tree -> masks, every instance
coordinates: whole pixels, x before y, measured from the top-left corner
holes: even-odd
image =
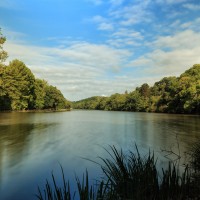
[[[70,104],[64,97],[60,90],[59,91],[56,87],[49,85],[48,84],[45,88],[44,106],[45,109],[56,109],[54,110],[61,109],[68,109],[70,108]]]
[[[193,67],[187,70],[182,74],[181,75],[178,80],[179,80],[179,85],[177,89],[179,91],[177,95],[174,99],[179,99],[179,104],[181,107],[179,106],[179,111],[181,111],[183,113],[200,113],[200,89],[200,65],[198,64],[194,64]]]
[[[92,97],[78,102],[74,104],[75,108],[78,104],[78,108],[83,109],[89,109],[114,110],[139,111],[140,112],[155,112],[178,113],[191,113],[200,114],[200,64],[194,64],[193,67],[187,70],[182,74],[178,77],[165,77],[159,81],[155,83],[153,87],[151,87],[146,83],[145,83],[130,93],[126,92],[123,94],[114,94],[109,97],[103,99],[101,98],[96,98]]]
[[[7,52],[3,50],[3,45],[6,41],[6,38],[2,35],[1,30],[0,28],[0,110],[9,110],[11,108],[10,104],[11,106],[11,101],[8,95],[5,90],[4,86],[3,75],[5,70],[5,66],[4,63],[6,59],[8,56]]]
[[[105,107],[105,110],[116,110],[114,111],[120,110],[124,110],[124,109],[126,98],[124,94],[120,94],[116,93],[116,94],[111,95],[107,100]]]
[[[1,28],[0,30],[0,65],[3,65],[3,61],[4,63],[5,61],[6,60],[8,56],[7,52],[3,50],[3,45],[6,41],[6,37],[3,36],[1,32]]]
[[[44,80],[37,79],[35,80],[34,89],[34,108],[39,110],[44,108],[45,106],[45,100],[46,92],[46,88],[48,85],[46,81]]]
[[[6,68],[5,66],[5,71],[3,75],[4,86],[6,94],[8,94],[8,95],[11,100],[11,106],[12,110],[21,110],[30,109],[33,107],[33,103],[34,87],[35,78],[30,69],[27,68],[25,64],[21,61],[17,60],[13,60]]]
[[[148,98],[150,94],[150,88],[148,84],[146,83],[145,83],[140,87],[138,89],[140,93],[143,97]]]
[[[177,105],[176,107],[176,102],[173,102],[174,97],[176,96],[178,91],[177,92],[178,84],[178,79],[175,77],[165,77],[160,81],[155,83],[155,84],[152,90],[155,93],[151,93],[156,95],[154,96],[157,96],[157,101],[155,110],[158,112],[175,112]]]
[[[11,110],[11,100],[8,94],[5,90],[3,80],[1,76],[2,76],[1,71],[0,73],[0,110]]]

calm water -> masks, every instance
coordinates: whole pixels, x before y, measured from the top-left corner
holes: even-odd
[[[52,170],[56,176],[60,177],[60,172],[59,163],[61,163],[64,169],[66,177],[74,180],[75,173],[80,177],[87,167],[91,178],[97,178],[101,175],[101,171],[97,165],[82,158],[89,158],[98,162],[98,156],[109,157],[103,147],[108,148],[108,145],[114,145],[118,147],[122,147],[125,151],[133,147],[136,142],[141,152],[146,153],[149,148],[154,150],[157,154],[162,156],[161,149],[171,149],[177,153],[177,136],[180,147],[181,154],[184,154],[193,143],[200,139],[200,116],[194,116],[175,115],[161,114],[140,113],[120,112],[91,111],[70,111],[72,112],[50,113],[0,113],[0,199],[5,200],[11,200],[15,199],[26,200],[36,199],[34,195],[37,193],[37,185],[43,187],[45,182],[46,178],[50,179]]]

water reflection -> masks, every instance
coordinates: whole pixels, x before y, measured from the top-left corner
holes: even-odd
[[[1,131],[0,136],[0,169],[2,169],[1,165],[6,158],[6,166],[4,167],[12,167],[20,163],[20,162],[23,158],[25,156],[29,153],[30,136],[32,132],[32,130],[36,131],[42,131],[46,128],[55,124],[50,123],[52,124],[21,124],[5,125],[1,125],[0,127]]]
[[[0,199],[9,200],[19,195],[21,200],[26,199],[33,199],[38,185],[44,185],[45,179],[51,176],[51,171],[60,172],[58,162],[62,164],[66,172],[66,176],[70,179],[74,178],[74,173],[81,175],[86,168],[89,170],[91,177],[97,178],[100,170],[97,166],[81,158],[89,158],[93,160],[97,160],[97,156],[108,157],[107,153],[102,147],[108,147],[108,145],[114,145],[127,150],[132,147],[136,143],[141,151],[147,152],[149,148],[159,153],[165,148],[177,151],[177,137],[179,141],[181,153],[182,153],[197,140],[200,139],[200,118],[196,116],[173,115],[161,114],[139,113],[119,112],[90,111],[72,111],[74,112],[54,113],[0,113],[0,195]]]
[[[32,115],[27,115],[23,113],[2,113],[0,116],[0,189],[10,186],[5,184],[10,182],[12,178],[17,176],[23,168],[24,161],[31,155],[31,151],[30,146],[33,138],[31,134],[40,133],[48,127],[55,125],[55,123],[34,123],[33,118],[35,117]],[[21,180],[17,180],[17,182]],[[1,194],[0,197],[1,200]]]
[[[21,162],[22,158],[23,158],[27,151],[27,143],[28,145],[27,139],[30,133],[30,132],[34,127],[34,125],[32,124],[15,124],[11,126],[7,125],[1,126],[1,127],[3,130],[0,135],[0,150],[1,148],[0,155],[0,167],[2,170],[2,166],[3,160],[7,159],[6,160],[6,164],[5,168],[12,167]]]

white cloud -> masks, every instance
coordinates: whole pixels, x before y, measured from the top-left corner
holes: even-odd
[[[92,21],[98,24],[98,30],[109,31],[109,35],[106,36],[109,38],[106,42],[112,46],[120,48],[120,47],[131,46],[138,46],[138,40],[143,40],[144,36],[139,32],[132,29],[125,28],[118,25],[118,27],[116,27],[114,26],[114,22],[112,22],[112,19],[107,18],[107,19],[101,16],[98,15],[93,17]]]
[[[93,17],[92,21],[97,22],[102,22],[106,21],[106,18],[103,17],[99,15],[97,15]]]
[[[193,11],[199,11],[200,9],[200,5],[198,4],[199,5],[193,4],[184,4],[183,7]]]
[[[112,31],[114,28],[114,26],[111,21],[99,15],[95,16],[92,18],[92,21],[96,23],[98,27],[98,30],[108,31]]]
[[[132,4],[128,6],[123,7],[112,11],[110,13],[111,16],[118,20],[122,27],[123,26],[128,26],[140,23],[141,22],[150,22],[152,18],[152,14],[153,13],[149,12],[148,7],[151,2],[150,0],[144,0],[137,4]]]
[[[85,0],[92,3],[95,5],[101,5],[103,2],[103,0]]]
[[[186,22],[181,24],[180,27],[180,28],[185,29],[195,30],[200,31],[200,18],[196,18],[195,20]]]
[[[95,88],[95,83],[102,75],[103,71],[101,70],[89,67],[88,66],[76,65],[72,63],[67,63],[61,67],[53,66],[41,66],[37,67],[35,66],[29,66],[32,71],[35,75],[36,77],[41,78],[47,80],[51,84],[58,87],[64,94],[67,99],[71,100],[76,100],[87,97],[92,96],[92,92],[97,93],[99,89]]]
[[[56,50],[55,52],[58,56],[62,56],[63,59],[77,63],[94,67],[108,69],[114,69],[125,61],[130,54],[131,53],[127,50],[114,49],[106,45],[100,45],[84,42],[76,44],[75,44],[65,49]]]
[[[100,23],[98,28],[99,30],[103,30],[110,31],[114,29],[112,24],[103,22],[104,23]]]
[[[122,37],[126,37],[134,39],[138,39],[140,40],[144,38],[141,34],[140,32],[132,30],[133,29],[121,28],[120,29],[112,34],[112,37],[118,37],[116,38]]]
[[[131,25],[143,22],[150,22],[152,18],[153,17],[151,12],[149,12],[148,7],[151,2],[151,0],[138,1],[139,2],[134,3],[130,3],[130,5],[125,6],[121,5],[124,2],[123,0],[115,1],[110,0],[110,2],[112,6],[111,7],[108,13],[108,16],[106,17],[98,15],[94,16],[91,21],[92,21],[97,24],[97,29],[103,31],[109,31],[106,35],[108,39],[107,39],[106,43],[116,48],[123,48],[128,47],[140,46],[142,41],[144,37],[141,32],[135,30],[129,27],[129,25]],[[116,6],[120,5],[122,6]]]
[[[200,44],[200,34],[195,32],[191,30],[187,30],[180,32],[173,36],[168,36],[158,37],[158,39],[153,43],[157,46],[161,48],[164,47],[164,48],[168,47],[174,49],[190,49],[194,48],[197,44]]]
[[[179,20],[174,20],[176,21],[172,21],[174,22],[170,24],[170,27],[174,29],[175,28],[179,27],[181,23],[181,21]]]
[[[30,67],[33,72],[37,75],[37,77],[43,78],[47,80],[50,80],[49,83],[57,86],[65,95],[68,99],[73,100],[77,100],[93,96],[100,96],[103,94],[107,96],[116,93],[124,93],[125,90],[132,91],[136,86],[140,85],[145,82],[149,82],[150,84],[154,80],[150,78],[141,79],[133,78],[133,76],[128,76],[120,75],[116,76],[111,79],[104,74],[105,72],[97,69],[75,65],[69,67],[67,65],[61,68],[53,67]]]
[[[111,39],[107,40],[107,42],[108,44],[117,48],[125,47],[129,47],[127,46],[132,47],[141,46],[141,43],[137,42],[130,38],[118,38],[114,39]],[[131,53],[134,54],[134,52]]]
[[[85,42],[80,42],[64,48],[60,48],[56,47],[55,48],[39,47],[33,46],[17,43],[13,43],[12,41],[8,41],[5,45],[5,49],[8,51],[11,58],[19,58],[31,64],[34,63],[34,64],[49,63],[63,62],[72,63],[90,66],[96,68],[102,68],[106,69],[115,70],[116,66],[118,66],[123,63],[130,54],[128,50],[124,50],[116,49],[110,47],[106,45],[98,45]]]
[[[11,40],[16,40],[17,39],[26,37],[27,36],[23,33],[20,33],[15,31],[11,31],[7,29],[5,29],[7,28],[3,26],[1,27],[3,31],[3,35],[4,35]]]
[[[173,36],[160,37],[151,44],[155,49],[151,52],[144,55],[130,63],[130,66],[134,67],[138,66],[139,67],[143,67],[144,70],[143,73],[149,73],[149,75],[157,74],[161,76],[177,75],[181,73],[196,63],[200,63],[200,59],[199,55],[200,49],[200,33],[188,30],[187,31],[181,32]]]
[[[108,45],[109,43],[110,45],[118,48],[123,47],[140,46],[142,41],[144,37],[143,36],[140,32],[125,28],[119,28],[119,29],[111,34],[109,39],[107,41]]]
[[[124,1],[125,0],[110,0],[111,5],[113,6],[117,6],[121,5]]]
[[[109,2],[112,6],[117,6],[121,5],[124,1],[125,0],[106,0],[108,1],[104,0],[106,1],[102,0],[87,0],[85,1],[90,2],[94,4],[95,5],[101,5],[101,4]]]
[[[157,3],[166,4],[177,4],[182,3],[187,1],[189,0],[156,0]]]

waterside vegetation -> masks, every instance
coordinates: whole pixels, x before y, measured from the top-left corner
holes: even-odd
[[[157,164],[157,160],[151,151],[147,156],[141,156],[136,146],[135,150],[125,154],[122,150],[118,150],[113,146],[108,150],[109,158],[100,158],[103,164],[100,164],[104,177],[97,181],[96,184],[90,184],[90,181],[87,170],[82,180],[76,177],[77,188],[76,192],[72,192],[69,181],[66,181],[62,167],[61,166],[62,173],[63,187],[56,183],[56,179],[52,173],[52,184],[47,180],[44,189],[38,188],[38,194],[35,196],[40,200],[70,200],[74,199],[87,200],[142,200],[140,199],[149,200],[167,200],[172,199],[176,200],[195,199],[200,199],[200,175],[199,177],[200,169],[200,163],[199,154],[200,145],[196,144],[192,150],[190,156],[191,160],[184,168],[184,169],[181,173],[179,162],[170,161],[168,166],[159,173]]]
[[[185,114],[200,114],[200,64],[196,64],[178,77],[165,77],[156,83],[151,87],[146,83],[145,83],[131,92],[127,92],[127,91],[123,94],[114,94],[109,97],[96,96],[78,101],[72,103],[73,108],[76,109],[104,110],[121,111],[151,112],[175,113]]]

